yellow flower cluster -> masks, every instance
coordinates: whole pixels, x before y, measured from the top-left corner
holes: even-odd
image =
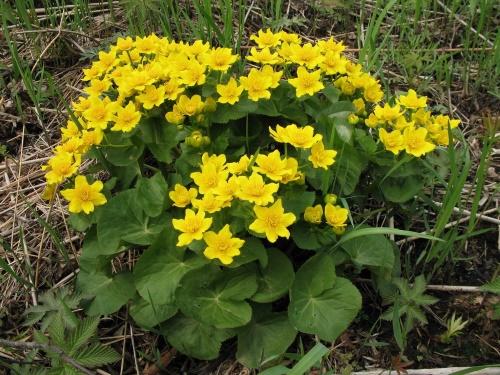
[[[427,97],[423,96],[418,96],[414,90],[410,89],[406,95],[401,95],[397,98],[396,104],[392,106],[386,103],[384,106],[376,105],[373,111],[365,121],[366,125],[372,128],[378,128],[379,138],[387,150],[397,155],[403,150],[407,153],[414,156],[419,157],[434,150],[436,146],[447,146],[449,142],[448,127],[452,129],[456,128],[459,124],[461,120],[450,119],[448,116],[442,115],[433,116],[430,111],[426,109],[427,105]]]
[[[333,231],[337,234],[341,234],[344,232],[347,225],[346,223],[348,218],[348,211],[347,209],[331,203],[326,203],[323,213],[323,207],[319,204],[313,207],[307,207],[304,213],[304,220],[310,223],[315,224],[321,224],[324,216],[328,225],[332,227]]]
[[[350,61],[343,55],[344,45],[332,38],[314,43],[304,43],[298,35],[281,31],[275,33],[269,30],[261,30],[250,38],[255,44],[245,58],[248,63],[257,64],[241,76],[233,76],[230,69],[240,58],[228,48],[214,47],[199,40],[192,43],[177,42],[153,34],[145,37],[121,37],[106,51],[99,52],[98,57],[83,73],[82,80],[88,84],[83,90],[84,94],[72,103],[71,118],[61,130],[62,142],[55,148],[53,156],[43,168],[46,172],[47,187],[44,196],[52,196],[58,185],[77,175],[83,156],[94,146],[100,145],[108,132],[132,133],[145,115],[152,111],[159,113],[170,123],[181,128],[189,121],[191,134],[185,139],[188,146],[201,147],[210,144],[210,139],[204,132],[206,115],[216,109],[217,104],[234,105],[244,98],[254,101],[271,99],[273,89],[286,82],[294,88],[297,97],[316,94],[331,83],[353,102],[356,111],[347,118],[351,124],[356,124],[362,116],[369,127],[379,128],[379,137],[387,149],[396,154],[403,150],[417,157],[429,152],[437,145],[446,145],[448,141],[447,129],[458,125],[457,120],[451,120],[446,116],[432,116],[426,109],[426,97],[418,97],[412,89],[406,96],[400,96],[394,106],[377,104],[382,100],[383,94],[380,83],[362,69],[361,65]],[[327,169],[334,162],[336,151],[325,149],[320,133],[313,136],[313,126],[298,127],[292,124],[285,128],[278,126],[270,134],[277,141],[310,151],[309,160],[315,168]],[[278,183],[285,183],[302,178],[295,160],[272,153],[268,155],[259,155],[255,163],[256,172]],[[228,172],[208,167],[201,172],[202,176]],[[247,176],[250,185],[260,183],[257,176]],[[198,205],[216,205],[208,197]],[[79,212],[76,205],[68,197],[72,212]],[[210,84],[212,89],[205,92],[200,89]],[[234,179],[226,182],[232,187]]]
[[[211,259],[218,258],[225,264],[231,263],[233,257],[239,254],[239,247],[243,246],[243,241],[232,237],[229,225],[218,233],[208,231],[212,224],[212,218],[206,217],[206,214],[213,214],[231,206],[235,199],[252,204],[255,219],[248,228],[255,233],[265,235],[268,240],[273,243],[280,237],[289,238],[290,234],[288,227],[296,221],[295,214],[284,211],[281,199],[277,197],[280,186],[292,182],[301,183],[304,174],[300,172],[297,159],[281,155],[279,149],[266,154],[259,154],[254,157],[244,155],[236,162],[227,163],[226,156],[203,154],[199,171],[193,172],[190,176],[195,186],[188,188],[177,183],[168,194],[175,207],[186,208],[184,219],[173,219],[174,228],[180,232],[177,245],[185,246],[196,240],[204,240],[207,246],[204,254]],[[275,129],[269,128],[271,135],[277,142],[289,144],[298,149],[312,149],[309,159],[315,168],[320,167],[325,168],[333,163],[336,152],[332,150],[325,150],[322,141],[322,136],[314,133],[312,126],[297,127],[294,123],[286,126],[277,125]],[[337,229],[346,225],[338,220],[331,219],[332,226]],[[319,146],[321,152],[316,151]]]

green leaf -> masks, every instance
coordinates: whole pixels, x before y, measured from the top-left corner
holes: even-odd
[[[273,249],[269,249],[269,262],[265,268],[261,269],[260,274],[258,277],[258,288],[256,293],[252,296],[252,300],[259,303],[266,303],[275,301],[287,293],[294,279],[294,270],[289,258],[284,253],[277,249],[271,248]]]
[[[180,248],[176,247],[177,236],[170,222],[166,229],[161,233],[156,241],[141,255],[134,268],[133,274],[135,285],[139,294],[147,301],[151,300],[160,305],[173,303],[175,291],[179,285],[181,279],[187,272],[200,267],[207,262],[204,258]]]
[[[321,228],[320,226],[308,223],[303,221],[300,221],[291,228],[291,235],[293,240],[300,249],[307,250],[316,250],[329,245],[335,240],[336,236],[330,227]]]
[[[246,98],[241,98],[238,102],[233,105],[225,104],[218,104],[215,112],[211,114],[211,119],[213,123],[224,124],[228,123],[230,121],[237,120],[245,117],[248,113],[252,113],[256,111],[258,106],[257,102],[252,101]]]
[[[78,231],[83,232],[87,229],[89,228],[92,223],[92,215],[82,214],[84,213],[77,214],[71,213],[69,216],[69,222],[72,228],[73,228]]]
[[[88,307],[87,312],[90,315],[106,315],[117,311],[131,299],[135,293],[135,288],[133,283],[132,274],[125,272],[117,274],[113,277],[108,276],[103,273],[89,273],[81,271],[78,276],[77,283],[78,289],[84,294],[95,297]]]
[[[170,318],[176,314],[178,309],[174,304],[157,304],[153,299],[151,303],[139,297],[138,299],[133,301],[130,306],[129,313],[137,324],[145,329],[149,330]]]
[[[291,189],[286,191],[282,198],[283,200],[283,206],[286,212],[293,212],[298,220],[302,215],[305,210],[305,208],[313,205],[315,198],[315,193],[310,191],[301,190],[295,189]]]
[[[247,367],[252,368],[257,368],[283,354],[293,342],[296,336],[297,332],[290,323],[286,313],[264,313],[254,317],[250,323],[238,330],[238,349],[236,355],[237,360]]]
[[[343,195],[349,195],[353,193],[359,181],[360,176],[367,166],[367,161],[358,151],[348,144],[344,144],[342,148],[337,150],[338,152],[335,164],[333,165],[334,175],[341,187]]]
[[[322,358],[330,352],[328,348],[322,344],[318,342],[315,346],[306,353],[299,361],[286,375],[302,375],[306,373],[312,369],[316,364],[320,362]]]
[[[142,119],[139,125],[142,137],[143,140],[149,150],[157,160],[166,163],[170,163],[172,160],[172,154],[173,150],[177,145],[179,141],[177,128],[171,124],[168,124],[163,118],[155,117]]]
[[[356,228],[345,233],[335,245],[334,248],[344,243],[353,239],[373,234],[391,234],[409,237],[416,237],[436,241],[444,241],[441,239],[428,234],[410,231],[403,230],[387,227],[368,228],[364,227],[365,228]]]
[[[72,356],[79,351],[79,349],[93,337],[96,333],[100,319],[97,315],[96,317],[87,317],[82,320],[78,322],[76,329],[73,330],[69,336],[68,341],[68,345],[70,349],[70,355]]]
[[[134,162],[136,162],[143,152],[144,146],[141,140],[129,137],[123,133],[119,132],[106,133],[106,142],[101,144],[103,153],[107,161],[116,166],[122,166],[120,167],[128,166]]]
[[[411,199],[421,191],[424,185],[424,181],[420,176],[411,175],[413,176],[401,177],[389,177],[385,179],[380,185],[380,189],[387,200],[391,202],[399,203],[403,203]]]
[[[89,347],[83,349],[76,354],[74,358],[77,362],[83,366],[90,367],[96,367],[112,363],[117,362],[121,357],[115,350],[108,346],[103,345],[99,343],[90,345]]]
[[[203,360],[211,360],[218,357],[222,342],[233,336],[233,331],[226,329],[219,329],[178,313],[178,315],[167,321],[162,328],[162,332],[170,344],[182,353],[191,357]]]
[[[394,256],[393,243],[381,234],[374,234],[361,237],[342,243],[342,248],[348,253],[352,260],[354,262],[361,265],[382,267],[392,269],[395,260]]]
[[[496,277],[494,280],[481,286],[480,289],[483,291],[489,292],[497,294],[500,294],[500,277]]]
[[[268,262],[268,251],[259,239],[253,237],[245,238],[245,242],[240,250],[241,254],[239,256],[235,257],[233,263],[227,266],[230,268],[235,268],[253,261],[258,260],[261,266],[265,267]]]
[[[377,145],[373,137],[374,136],[369,135],[365,130],[355,128],[354,131],[354,135],[356,140],[364,151],[368,154],[373,154],[375,153],[377,149]]]
[[[168,186],[161,172],[159,172],[149,179],[143,178],[139,179],[136,189],[137,193],[137,199],[139,204],[147,215],[151,217],[155,217],[161,214],[165,210],[168,196]]]
[[[245,300],[253,295],[257,289],[257,285],[255,267],[244,266],[236,269],[227,269],[221,270],[218,266],[208,265],[200,269],[189,272],[181,281],[181,287],[177,289],[176,296],[178,306],[184,314],[206,324],[219,328],[235,328],[246,324],[250,321],[252,313],[251,307]]]
[[[288,311],[291,323],[301,332],[319,335],[322,340],[334,341],[349,325],[356,316],[361,307],[361,296],[358,290],[349,280],[335,276],[335,267],[332,258],[322,254],[318,254],[307,261],[298,271],[290,293],[291,299]]]
[[[97,235],[101,247],[109,249],[117,250],[121,240],[135,244],[144,245],[149,245],[154,241],[170,220],[167,215],[162,215],[155,218],[150,218],[144,215],[143,211],[140,205],[136,200],[136,190],[128,190],[118,194],[114,197],[110,199],[106,205],[102,207],[101,213],[97,225]]]

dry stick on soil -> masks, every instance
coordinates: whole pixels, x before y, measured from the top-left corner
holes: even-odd
[[[61,34],[63,21],[64,21],[65,13],[65,9],[63,9],[60,22],[58,27],[56,36],[49,42],[35,62],[31,70],[32,75],[33,74],[37,65],[54,42],[58,39]]]
[[[460,219],[446,224],[444,228],[446,229],[453,226],[466,222],[470,219],[470,215]],[[408,242],[414,241],[419,239],[421,237],[408,237],[403,239],[396,242],[397,245],[401,245]],[[487,214],[492,213],[498,210],[497,208],[493,208],[480,213],[476,214],[477,219],[482,219],[486,213]],[[432,234],[434,230],[432,230],[428,232],[423,232],[420,234]]]
[[[95,373],[87,369],[81,365],[74,359],[63,352],[63,350],[58,347],[51,345],[44,344],[32,342],[12,341],[10,340],[0,339],[0,346],[13,348],[28,349],[35,349],[42,350],[48,352],[54,352],[60,355],[62,360],[82,372],[88,375],[95,375]]]

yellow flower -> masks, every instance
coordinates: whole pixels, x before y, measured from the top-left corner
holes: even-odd
[[[321,40],[317,42],[318,47],[326,54],[329,53],[334,53],[338,54],[342,53],[345,49],[345,46],[344,46],[342,41],[338,42],[335,41],[333,37],[328,38],[330,39],[325,40]]]
[[[302,176],[302,175],[298,170],[298,162],[295,158],[291,157],[285,158],[286,162],[286,166],[287,172],[282,177],[280,181],[281,183],[286,184],[293,181],[299,180]]]
[[[216,87],[217,92],[220,96],[217,101],[220,103],[234,104],[238,101],[240,96],[244,89],[244,88],[237,83],[235,79],[231,77],[227,84],[218,84]]]
[[[412,109],[425,108],[427,104],[427,97],[424,96],[418,97],[416,93],[413,89],[410,89],[407,94],[406,96],[399,96],[398,100],[398,104],[399,103],[407,108]]]
[[[156,87],[152,85],[145,87],[144,91],[139,95],[135,98],[143,105],[143,108],[147,109],[151,109],[156,106],[160,106],[164,102],[165,98],[165,87],[163,86]]]
[[[165,99],[172,100],[176,100],[179,95],[184,91],[184,89],[179,83],[176,79],[171,79],[168,81],[163,85],[164,89],[164,93]]]
[[[434,150],[435,146],[434,144],[426,141],[427,131],[425,128],[417,128],[417,129],[409,127],[405,129],[403,134],[406,152],[414,156],[419,157],[425,154]]]
[[[247,55],[246,60],[260,64],[266,64],[273,65],[278,64],[282,62],[282,60],[276,52],[272,53],[268,47],[258,50],[253,46],[250,51],[250,55]]]
[[[386,103],[382,108],[380,105],[376,105],[374,109],[374,113],[377,118],[380,122],[387,122],[392,123],[392,122],[397,120],[397,118],[401,116],[403,112],[400,112],[400,107],[397,103],[394,107],[390,106],[390,104]]]
[[[177,246],[180,247],[188,245],[194,240],[201,240],[203,237],[203,233],[207,231],[210,227],[212,223],[212,218],[205,218],[205,214],[203,211],[199,211],[196,213],[190,209],[186,209],[184,219],[172,219],[173,227],[178,231],[182,232],[178,238]]]
[[[318,224],[322,222],[323,213],[323,209],[321,205],[319,204],[313,207],[307,207],[304,212],[304,220],[309,223]]]
[[[432,123],[431,114],[431,112],[426,110],[422,108],[421,108],[411,114],[411,120],[415,121],[416,124],[422,126],[427,126]]]
[[[185,95],[181,95],[177,103],[177,108],[180,114],[188,116],[193,116],[201,112],[204,108],[204,104],[202,100],[200,95],[194,95],[190,98]]]
[[[65,142],[55,148],[55,153],[64,153],[64,152],[72,154],[79,153],[80,153],[83,143],[80,137],[75,137],[70,139],[69,139]]]
[[[363,114],[363,113],[365,110],[366,109],[364,100],[362,98],[358,98],[353,100],[353,104],[355,108],[356,112],[357,115]]]
[[[274,181],[281,181],[282,177],[286,174],[290,172],[287,168],[287,161],[282,159],[279,150],[275,150],[267,155],[260,154],[256,157],[255,166],[253,166],[253,171],[264,174],[269,178]]]
[[[295,44],[291,45],[291,54],[290,58],[293,62],[297,64],[306,66],[308,68],[312,69],[321,64],[324,59],[322,55],[319,47],[315,46],[314,47],[311,43],[307,43],[303,45]]]
[[[311,149],[311,154],[307,159],[312,162],[314,168],[321,168],[326,169],[335,162],[335,158],[338,153],[334,150],[326,150],[322,141],[321,141],[314,144]]]
[[[195,42],[188,46],[187,50],[188,54],[189,54],[196,57],[203,55],[207,52],[208,52],[210,48],[210,44],[208,42],[204,43],[200,40],[196,40]]]
[[[185,116],[181,113],[180,113],[177,105],[174,105],[172,111],[166,113],[165,116],[166,121],[170,123],[175,125],[182,124]]]
[[[106,197],[100,192],[103,188],[103,183],[99,181],[89,184],[85,176],[80,175],[75,178],[74,189],[66,189],[61,191],[61,195],[67,200],[69,201],[69,211],[73,213],[78,213],[82,211],[87,214],[93,211],[95,207],[106,203]]]
[[[201,199],[192,199],[192,205],[199,210],[210,213],[214,213],[221,210],[223,207],[227,207],[230,205],[229,202],[219,199],[211,192],[204,195]]]
[[[80,136],[80,131],[78,127],[73,121],[69,120],[67,123],[66,127],[62,128],[61,129],[62,139],[63,141],[67,140],[71,138]]]
[[[248,92],[248,96],[250,100],[254,101],[258,101],[260,99],[268,99],[272,96],[268,89],[272,86],[273,82],[273,76],[265,72],[260,71],[254,68],[253,67],[247,77],[244,76],[240,78],[240,82],[243,88]]]
[[[259,48],[273,47],[278,46],[281,42],[282,32],[274,33],[269,29],[266,30],[259,30],[257,35],[254,34],[250,36],[250,40],[255,41]]]
[[[124,51],[128,51],[132,49],[134,44],[132,39],[129,35],[128,37],[124,38],[119,37],[117,40],[116,45],[119,50]]]
[[[206,152],[204,152],[201,159],[202,163],[202,167],[207,165],[212,164],[216,167],[217,173],[226,169],[226,158],[225,154],[215,155],[217,154],[210,155]]]
[[[101,50],[98,54],[99,59],[97,63],[96,63],[102,71],[107,71],[111,69],[113,67],[118,64],[119,61],[116,58],[116,52],[114,51],[106,52]]]
[[[98,129],[88,130],[84,130],[81,137],[82,141],[83,152],[84,152],[90,148],[91,146],[100,144],[102,142],[104,134],[102,130],[97,128]]]
[[[198,194],[197,189],[193,188],[188,189],[180,184],[176,184],[173,190],[169,192],[169,196],[172,201],[174,206],[183,208],[189,205],[191,202]]]
[[[377,127],[380,123],[379,119],[372,113],[371,112],[369,116],[366,120],[365,118],[365,125],[371,128],[373,128]]]
[[[194,172],[190,174],[190,176],[198,187],[201,194],[206,194],[212,192],[222,181],[226,181],[228,177],[229,171],[218,171],[216,165],[212,164],[208,164],[201,167],[201,172]]]
[[[238,179],[239,189],[236,194],[239,199],[255,203],[257,205],[265,205],[274,201],[274,197],[273,194],[277,192],[279,188],[279,183],[273,183],[265,184],[262,176],[254,172],[249,177],[243,176],[239,176]]]
[[[287,142],[297,148],[303,148],[305,149],[310,148],[316,143],[322,140],[322,134],[314,134],[314,127],[307,125],[300,128],[293,124],[289,124],[285,129],[287,136]]]
[[[403,136],[399,130],[395,130],[391,132],[387,132],[383,127],[379,131],[379,136],[386,149],[396,155],[401,151],[405,149],[405,142]]]
[[[346,74],[346,65],[348,60],[340,55],[340,53],[336,53],[329,50],[325,55],[323,61],[320,66],[324,73],[328,75],[341,74]]]
[[[136,37],[135,42],[135,48],[141,53],[146,54],[150,54],[155,52],[159,41],[157,36],[153,34],[143,38],[138,36]]]
[[[254,211],[256,218],[249,227],[250,230],[260,234],[264,234],[269,241],[273,243],[280,237],[289,238],[290,233],[287,227],[294,223],[296,218],[293,213],[285,213],[283,208],[281,199],[278,199],[272,206],[266,207],[254,206]]]
[[[45,176],[46,179],[49,184],[58,184],[62,182],[67,178],[75,174],[76,173],[81,162],[81,157],[77,154],[72,154],[65,152],[57,154],[50,159],[47,166],[42,167],[42,169],[49,169]]]
[[[300,66],[297,71],[297,78],[289,79],[288,81],[296,90],[296,96],[300,97],[304,95],[313,95],[325,87],[321,81],[321,71],[317,70],[313,72],[308,72],[306,68]]]
[[[325,217],[328,225],[332,227],[335,233],[339,234],[343,233],[347,225],[346,222],[348,218],[348,210],[339,206],[334,206],[333,204],[327,203],[325,206]]]
[[[229,172],[235,175],[239,175],[247,172],[251,159],[246,155],[243,155],[238,162],[228,163],[227,165]]]
[[[93,128],[106,129],[108,122],[112,120],[113,116],[113,103],[101,100],[98,98],[94,97],[90,99],[90,104],[89,108],[84,111],[83,114],[84,117],[88,122],[87,126]]]
[[[383,92],[379,83],[377,82],[376,82],[372,84],[364,87],[363,95],[364,99],[368,102],[375,103],[377,103],[381,101],[383,97]]]
[[[274,71],[273,67],[270,65],[266,65],[261,68],[261,72],[265,75],[271,77],[271,83],[270,88],[275,88],[279,86],[279,83],[282,76],[283,75],[283,71]]]
[[[236,176],[232,176],[226,181],[221,181],[218,185],[213,192],[216,196],[216,200],[217,199],[225,203],[230,202],[236,194],[239,188],[238,180]]]
[[[194,60],[189,62],[186,69],[182,73],[182,74],[179,78],[180,82],[188,86],[203,85],[206,80],[205,70],[206,70],[205,66]]]
[[[401,131],[408,127],[414,127],[415,123],[414,121],[407,121],[405,117],[406,116],[400,116],[400,118],[399,116],[394,124],[393,123],[394,128]]]
[[[91,104],[90,98],[80,97],[79,97],[77,102],[71,102],[73,110],[78,114],[81,114],[89,108],[90,108]]]
[[[443,127],[443,129],[447,129],[449,124],[451,128],[452,129],[457,128],[461,121],[462,120],[456,119],[450,119],[449,116],[445,115],[439,115],[434,118],[434,119],[436,123]]]
[[[54,199],[56,191],[58,185],[54,184],[47,184],[44,189],[41,195],[41,198],[46,201],[51,201]]]
[[[103,73],[99,65],[95,62],[88,68],[86,68],[82,69],[84,76],[81,81],[90,81],[93,79],[97,79]]]
[[[115,123],[111,130],[118,131],[129,132],[134,129],[139,122],[141,118],[141,112],[137,111],[135,106],[133,102],[129,102],[126,107],[118,107],[116,114],[113,119]]]
[[[237,59],[238,57],[237,55],[233,55],[231,49],[219,47],[208,51],[204,62],[213,70],[221,71],[226,72]]]
[[[109,89],[111,85],[111,81],[107,79],[94,79],[90,81],[90,86],[86,87],[83,91],[90,95],[91,96],[98,96],[102,94]]]
[[[243,245],[245,241],[238,238],[233,238],[228,223],[217,233],[211,231],[207,232],[202,236],[207,246],[203,254],[209,259],[218,259],[225,265],[229,264],[233,262],[233,257],[240,255],[240,249]]]
[[[288,136],[288,134],[286,128],[279,125],[277,125],[275,130],[273,130],[270,126],[269,128],[269,132],[272,138],[276,141],[280,143],[289,143]]]
[[[281,41],[288,43],[300,44],[301,42],[301,40],[300,36],[294,33],[288,33],[284,31],[281,31],[280,33],[280,37]]]

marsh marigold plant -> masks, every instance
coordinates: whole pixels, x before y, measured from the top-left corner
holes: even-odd
[[[367,266],[377,280],[389,279],[394,265],[394,245],[383,235],[359,236],[360,213],[368,200],[390,208],[414,199],[433,173],[422,166],[427,156],[447,147],[460,121],[430,111],[429,100],[411,89],[392,98],[383,92],[380,82],[344,54],[345,45],[332,39],[303,43],[299,35],[282,31],[261,30],[250,38],[251,47],[245,57],[228,48],[197,40],[191,43],[151,35],[143,37],[121,37],[105,51],[100,51],[94,62],[83,71],[84,94],[73,102],[67,125],[61,129],[61,142],[44,168],[47,185],[43,198],[52,199],[58,191],[67,202],[72,227],[85,233],[77,286],[89,298],[84,306],[89,314],[111,314],[128,303],[130,316],[143,328],[160,330],[171,345],[183,353],[202,359],[216,358],[222,342],[237,336],[237,358],[248,367],[257,367],[285,352],[299,332],[315,334],[321,339],[333,341],[346,329],[361,307],[361,295],[350,281],[348,264],[355,264],[357,271]],[[131,271],[112,266],[112,259],[130,250],[138,256]]]

